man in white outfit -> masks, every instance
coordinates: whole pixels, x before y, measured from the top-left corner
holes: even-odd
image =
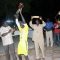
[[[13,30],[9,25],[8,26],[6,22],[4,22],[0,29],[0,36],[2,39],[2,41],[4,49],[7,59],[8,60],[10,60],[10,56],[11,56],[13,60],[17,60],[15,52],[14,41],[13,43],[12,33],[14,32],[14,28]]]
[[[43,32],[43,28],[45,25],[44,21],[42,21],[42,19],[38,16],[34,16],[30,19],[32,19],[36,18],[36,24],[32,24],[32,21],[30,21],[30,26],[34,29],[32,41],[33,39],[35,46],[36,58],[36,60],[40,60],[40,57],[39,50],[40,52],[39,48],[41,48],[41,50],[43,58],[42,59],[44,60],[45,59],[44,50],[44,39]],[[42,23],[42,24],[39,23],[39,19]]]

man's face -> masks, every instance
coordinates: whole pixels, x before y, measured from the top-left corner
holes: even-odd
[[[36,24],[39,25],[39,21],[37,20],[36,19]]]

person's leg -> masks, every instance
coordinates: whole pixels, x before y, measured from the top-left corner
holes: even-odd
[[[24,56],[25,60],[29,60],[28,56],[23,55],[19,55],[18,54],[19,60],[22,60],[22,56]]]
[[[22,60],[22,55],[18,55],[19,59],[20,60]]]
[[[44,47],[44,42],[42,37],[42,40],[39,44],[42,54],[42,57],[45,58]]]
[[[58,43],[59,41],[59,37],[60,37],[58,32]]]
[[[49,33],[48,35],[49,31],[46,31],[46,37],[47,47],[49,47]]]
[[[4,46],[4,50],[6,55],[7,60],[10,60],[9,48],[9,46]]]
[[[57,45],[57,33],[54,33],[54,45]]]
[[[60,41],[59,43],[60,38],[59,40],[60,37],[58,32],[57,38],[58,38],[57,44],[59,47]]]
[[[35,50],[36,54],[36,59],[39,59],[40,58],[39,51],[39,46],[37,41],[34,42],[35,46]]]
[[[29,60],[28,56],[25,56],[25,60]]]
[[[10,44],[12,45],[9,45],[10,55],[11,56],[13,60],[17,60],[17,57],[16,56],[14,44]]]
[[[29,60],[28,55],[28,42],[26,42],[26,51],[27,51],[26,55],[23,56],[25,56],[25,60]]]
[[[59,34],[59,47],[60,45],[60,32]]]
[[[53,34],[51,30],[49,33],[51,45],[52,48],[53,46]]]

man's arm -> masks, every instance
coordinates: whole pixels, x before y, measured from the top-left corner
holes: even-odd
[[[20,26],[20,24],[18,20],[18,18],[16,18],[15,21],[17,26]]]
[[[31,20],[29,24],[34,31],[34,28],[32,23],[32,19],[36,17],[35,16],[31,16]]]
[[[23,23],[27,23],[25,21],[25,19],[22,14],[21,11],[22,13],[22,9],[20,9],[20,13]]]
[[[21,12],[22,12],[22,8],[20,9],[18,9],[15,16],[18,20],[18,17],[19,13],[20,13],[23,23],[26,23],[24,18]]]
[[[53,26],[54,28],[58,28],[59,27],[58,24],[54,24]]]
[[[19,8],[14,16],[15,16],[15,22],[19,30],[21,30],[20,24],[18,20],[18,15],[20,14],[17,14],[21,11],[20,10]]]
[[[3,37],[10,33],[16,31],[13,29],[11,29],[7,32],[2,34],[1,36]]]
[[[20,24],[18,20],[18,18],[16,18],[15,21],[17,26],[20,31],[21,29]]]
[[[20,4],[19,2],[19,10],[23,23],[26,23],[24,18],[22,14],[22,10],[24,6],[25,5],[21,2]]]
[[[19,14],[20,10],[19,8],[16,12],[17,16]]]
[[[42,23],[43,21],[43,27],[47,25],[46,24],[43,20]]]
[[[32,19],[29,24],[34,31],[33,23],[32,25]]]

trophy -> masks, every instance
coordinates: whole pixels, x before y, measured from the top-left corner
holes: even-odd
[[[17,19],[19,16],[19,11],[21,14],[22,9],[24,6],[24,5],[21,1],[18,6],[18,10],[17,10],[15,15],[14,15]]]
[[[21,1],[21,4],[20,2],[18,8],[21,9],[25,6],[24,5]]]

